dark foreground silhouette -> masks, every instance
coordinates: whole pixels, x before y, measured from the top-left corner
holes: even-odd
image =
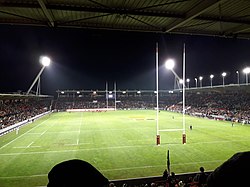
[[[85,161],[76,159],[72,159],[74,160],[69,160],[59,163],[52,168],[48,174],[48,178],[49,182],[48,181],[47,187],[83,187],[87,186],[96,187],[104,187],[109,185],[109,180],[104,176],[93,166],[89,163]]]

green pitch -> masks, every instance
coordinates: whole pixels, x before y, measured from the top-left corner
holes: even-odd
[[[213,170],[223,162],[237,152],[250,150],[250,126],[237,124],[232,127],[230,122],[216,121],[186,116],[186,129],[187,143],[182,145],[182,131],[176,131],[172,129],[182,129],[182,115],[163,111],[159,112],[159,130],[170,130],[160,132],[161,142],[160,146],[156,146],[156,111],[143,110],[127,111],[72,113],[54,113],[40,119],[19,129],[18,134],[14,131],[4,136],[0,137],[0,187],[15,187],[46,186],[47,182],[47,174],[54,165],[62,161],[75,158],[86,160],[92,164],[97,168],[110,180],[154,176],[161,176],[166,166],[166,151],[170,149],[171,171],[178,173],[197,172],[200,166],[204,167],[206,171]],[[193,130],[188,129],[191,124],[193,126]]]

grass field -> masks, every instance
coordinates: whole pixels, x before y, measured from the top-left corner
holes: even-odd
[[[83,159],[91,163],[97,168],[110,180],[162,175],[163,171],[166,167],[166,151],[170,149],[171,171],[178,173],[197,172],[200,166],[204,166],[205,170],[213,170],[223,162],[237,152],[250,150],[250,126],[237,124],[232,127],[230,122],[218,121],[204,119],[186,116],[186,127],[187,143],[182,145],[182,131],[178,131],[160,132],[161,138],[161,146],[156,146],[156,122],[155,120],[156,112],[147,110],[130,111],[120,111],[93,113],[89,112],[83,113],[79,112],[73,113],[68,113],[64,112],[51,114],[21,128],[18,133],[12,132],[4,136],[0,137],[0,187],[13,187],[46,186],[47,182],[47,174],[54,165],[62,161],[75,158]],[[159,112],[159,129],[182,129],[182,115],[164,111]],[[193,125],[193,131],[189,130],[189,125]]]

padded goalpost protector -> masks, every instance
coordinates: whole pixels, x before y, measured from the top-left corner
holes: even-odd
[[[186,134],[182,134],[182,143],[185,144],[186,144]]]
[[[159,145],[160,145],[160,135],[156,135],[156,144]]]

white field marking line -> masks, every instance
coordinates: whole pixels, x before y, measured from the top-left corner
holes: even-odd
[[[42,133],[39,135],[41,136],[45,134],[48,130],[49,129],[46,130]]]
[[[71,146],[82,145],[93,144],[91,143],[78,143],[76,144],[66,144],[64,145]]]
[[[22,155],[37,154],[54,153],[61,153],[68,152],[85,151],[103,150],[113,149],[117,149],[132,148],[150,147],[155,147],[155,145],[143,145],[139,146],[124,146],[106,147],[88,148],[84,149],[70,150],[65,150],[53,151],[49,151],[31,152],[13,153],[4,153],[0,154],[0,156],[7,156]],[[192,143],[193,144],[198,144],[209,143],[214,144],[222,141],[218,141],[214,142],[208,142]],[[233,142],[248,142],[250,140],[246,140],[242,141],[238,140]],[[178,145],[182,146],[182,144],[170,144],[168,145],[173,145],[178,146]],[[233,141],[224,141],[225,142],[231,142]]]
[[[139,169],[152,168],[156,168],[164,166],[167,166],[165,165],[147,165],[149,166],[145,166],[131,167],[121,168],[109,169],[105,169],[100,171],[112,171],[127,170]],[[181,163],[173,164],[170,165],[182,165],[184,164],[189,165],[200,164],[209,163],[213,162],[211,163],[217,162],[215,163],[219,162],[223,162],[225,160],[211,160],[213,161],[209,161],[195,162]]]
[[[0,150],[10,144],[23,136],[27,134],[32,130],[38,127],[47,121],[49,119],[46,119],[46,120],[32,128],[23,134],[14,139],[1,147],[0,146]]]
[[[27,147],[28,148],[35,142],[31,142]]]
[[[63,132],[46,132],[50,134],[55,134],[68,133],[78,133],[80,131],[67,131]]]
[[[31,146],[34,142],[35,141],[32,142],[28,145],[27,146],[23,146],[13,147],[14,148],[24,148],[27,149],[25,148],[38,147],[42,147],[40,146]]]
[[[22,146],[18,146],[20,147],[12,147],[15,148],[19,149],[17,148],[22,149],[33,148],[37,148],[42,146],[32,146],[28,147]]]
[[[144,141],[142,142],[147,141],[152,141],[152,139],[144,139],[142,140],[126,140],[129,142],[139,142]]]
[[[12,147],[15,148],[20,148],[25,149],[27,147],[25,146],[19,146],[17,147]]]
[[[163,129],[158,131],[182,131],[184,129],[164,129],[166,130]]]
[[[2,179],[6,179],[19,178],[26,178],[37,177],[41,177],[49,175],[47,174],[39,174],[35,175],[23,176],[10,176],[0,177]]]
[[[59,153],[70,152],[85,151],[100,150],[100,149],[104,150],[109,149],[115,149],[132,148],[145,147],[149,147],[149,145],[144,145],[142,146],[123,146],[107,147],[108,148],[103,147],[91,148],[83,149],[71,150],[67,150],[51,151],[45,151],[33,152],[29,152],[13,153],[4,153],[0,154],[0,156],[6,156],[23,155],[36,154],[53,153]],[[150,146],[154,146],[156,145],[152,145]]]
[[[200,142],[194,143],[196,142],[190,144],[198,144],[196,145],[203,144],[212,144],[223,143],[238,142],[245,142],[250,140],[233,140],[231,141],[227,140],[223,140],[221,141],[216,141],[204,142]]]
[[[165,167],[165,165],[150,165],[146,166],[130,167],[122,168],[106,169],[105,169],[99,171],[105,172],[112,171],[129,170],[137,169],[154,168],[161,167]],[[0,179],[4,179],[21,178],[27,178],[36,177],[47,176],[47,174],[39,174],[37,175],[21,176],[12,176],[0,177]],[[213,160],[211,161],[195,162],[184,163],[172,164],[170,165],[180,165],[187,164],[191,165],[196,164],[201,164],[215,162],[222,162],[225,160]],[[198,173],[196,172],[195,172],[193,173]]]

